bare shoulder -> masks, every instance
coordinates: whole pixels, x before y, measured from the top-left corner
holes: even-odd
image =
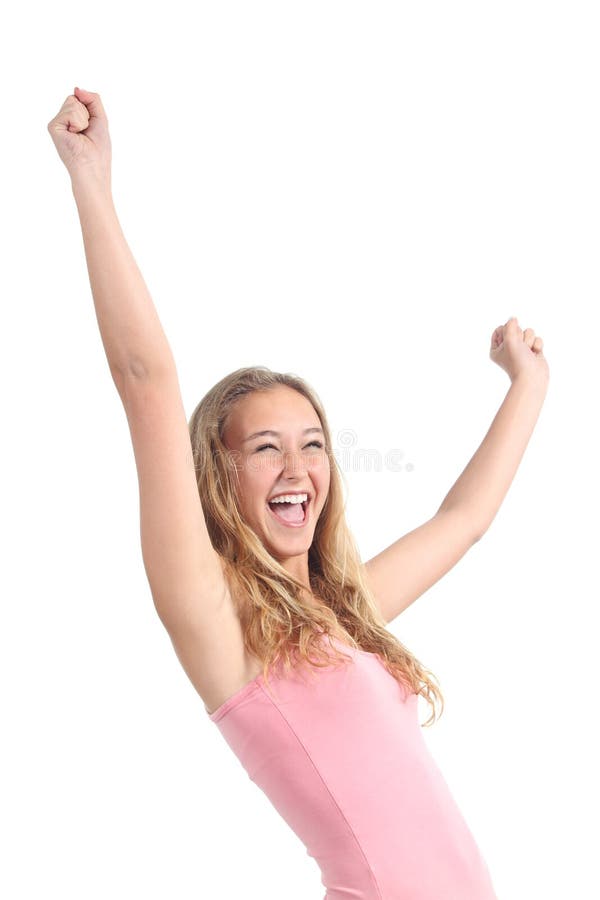
[[[262,662],[255,657],[250,657],[245,650],[241,623],[231,595],[224,558],[219,557],[223,571],[225,585],[223,599],[208,625],[205,621],[198,628],[189,622],[179,627],[173,626],[167,629],[176,654],[185,672],[203,701],[207,713],[212,713],[230,697],[258,675],[262,669]]]

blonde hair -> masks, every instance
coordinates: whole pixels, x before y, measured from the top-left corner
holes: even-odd
[[[287,671],[299,660],[313,662],[319,668],[347,658],[332,646],[333,656],[321,647],[322,636],[342,633],[349,646],[378,655],[385,668],[406,688],[425,697],[433,711],[423,728],[436,722],[435,698],[444,707],[443,696],[434,682],[438,679],[418,661],[388,629],[362,573],[362,565],[356,544],[345,518],[344,476],[331,449],[331,435],[325,412],[315,391],[298,375],[275,372],[263,366],[241,368],[227,375],[211,388],[197,405],[188,423],[199,492],[207,527],[214,549],[223,559],[229,589],[241,622],[246,650],[263,662],[263,676],[268,684],[270,667],[282,661]],[[231,463],[231,454],[223,440],[224,428],[239,399],[255,391],[265,392],[282,385],[297,391],[311,403],[320,421],[330,462],[330,486],[326,501],[315,527],[314,537],[308,552],[310,590],[324,605],[308,605],[301,599],[306,588],[274,558],[241,514],[236,493],[237,471]]]

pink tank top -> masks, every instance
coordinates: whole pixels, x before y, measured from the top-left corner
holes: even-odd
[[[261,673],[209,715],[250,777],[300,839],[319,866],[328,900],[497,900],[486,863],[440,771],[428,749],[418,719],[417,694],[408,694],[376,655],[331,638],[343,653],[351,655],[353,662],[314,669],[315,677],[302,675],[303,665],[284,675],[280,667],[273,669],[267,685]]]

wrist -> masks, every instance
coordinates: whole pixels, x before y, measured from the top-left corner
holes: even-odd
[[[82,195],[97,195],[111,197],[112,195],[111,179],[110,172],[108,175],[100,173],[90,169],[77,169],[70,172],[72,190],[75,196]]]
[[[549,376],[547,372],[540,372],[522,371],[511,379],[511,385],[523,385],[525,388],[545,392],[548,386],[549,380]]]

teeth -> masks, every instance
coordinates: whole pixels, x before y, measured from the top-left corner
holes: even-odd
[[[269,501],[269,503],[274,503],[289,502],[295,504],[305,502],[308,498],[308,494],[299,494],[281,495]]]

